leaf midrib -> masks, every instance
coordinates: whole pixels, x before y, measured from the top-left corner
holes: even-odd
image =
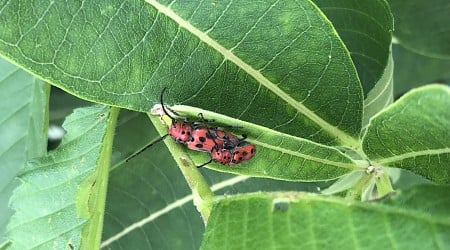
[[[255,140],[248,139],[246,140],[252,143],[275,151],[280,151],[278,152],[284,153],[308,160],[324,164],[325,165],[335,166],[338,167],[352,170],[356,168],[355,164],[353,163],[345,163],[328,160],[324,158],[320,158],[298,152],[275,146]]]
[[[213,48],[225,57],[224,58],[236,64],[260,83],[307,117],[334,137],[335,137],[344,145],[357,148],[359,144],[358,140],[324,120],[300,102],[299,102],[283,91],[276,85],[269,80],[259,71],[255,69],[220,44],[205,33],[198,29],[178,15],[171,9],[159,3],[155,0],[146,0],[146,2],[153,6],[157,10],[165,15],[187,30],[192,34],[196,36],[203,42]]]
[[[420,156],[426,156],[443,154],[450,153],[450,148],[442,148],[440,149],[431,149],[418,151],[410,152],[390,157],[387,158],[383,158],[379,160],[376,160],[376,163],[383,164],[387,164],[411,158],[414,158]]]

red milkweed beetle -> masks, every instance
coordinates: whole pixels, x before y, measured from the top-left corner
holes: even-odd
[[[167,111],[164,106],[163,101],[163,95],[166,89],[165,87],[161,92],[160,96],[160,100],[163,111],[169,118],[171,118],[172,122],[168,129],[168,133],[156,140],[146,146],[139,151],[130,156],[126,160],[127,163],[130,160],[143,152],[155,144],[163,140],[168,136],[170,136],[178,143],[187,143],[191,138],[191,132],[193,128],[191,124],[185,118],[184,121],[180,121],[171,116]]]
[[[224,165],[234,165],[250,159],[255,155],[256,151],[256,146],[246,141],[241,141],[233,147],[225,148],[221,148],[217,146],[212,149],[210,153],[211,160],[197,167],[199,168],[208,164],[214,161]]]
[[[232,157],[230,165],[237,164],[242,163],[240,162],[246,161],[250,159],[255,155],[256,151],[256,146],[246,141],[241,141],[236,147],[232,149]]]
[[[214,128],[210,128],[205,125],[206,122],[210,122],[214,120],[205,120],[202,114],[200,112],[201,123],[194,123],[192,124],[188,122],[187,118],[184,118],[184,121],[180,121],[171,116],[166,109],[163,102],[163,96],[166,89],[165,87],[161,93],[160,97],[161,107],[164,114],[171,118],[172,122],[168,129],[168,133],[165,135],[154,141],[126,159],[127,162],[155,144],[163,140],[168,136],[172,137],[176,142],[186,144],[188,148],[197,151],[201,151],[208,152],[211,157],[210,161],[197,167],[205,166],[213,161],[228,165],[237,164],[242,161],[248,160],[243,158],[234,162],[230,155],[229,161],[223,159],[215,154],[211,154],[213,150],[220,152],[223,150],[229,150],[233,149],[232,155],[234,156],[237,151],[238,155],[243,148],[243,146],[239,146],[235,151],[235,148],[243,142],[246,137],[244,134],[242,139],[240,139],[234,135],[225,131]],[[226,151],[222,154],[229,155]],[[245,145],[250,144],[245,141]],[[244,150],[243,154],[248,154]]]
[[[194,150],[199,151],[211,152],[214,147],[223,148],[228,148],[233,147],[246,138],[246,135],[242,135],[244,138],[240,139],[236,136],[232,134],[219,129],[215,127],[207,127],[205,124],[205,120],[201,112],[199,116],[201,120],[201,123],[195,123],[192,130],[191,135],[191,139],[187,143],[187,147]]]

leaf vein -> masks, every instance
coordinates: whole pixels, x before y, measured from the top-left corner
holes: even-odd
[[[450,148],[446,147],[447,148],[435,149],[422,150],[420,151],[410,152],[398,155],[391,157],[376,160],[377,163],[382,164],[388,164],[393,162],[400,161],[411,158],[415,158],[421,156],[425,156],[427,155],[431,157],[431,156],[436,155],[438,156],[442,154],[449,154],[450,152]]]

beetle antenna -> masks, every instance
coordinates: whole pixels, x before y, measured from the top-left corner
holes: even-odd
[[[200,168],[211,163],[212,161],[212,159],[208,161],[209,162],[204,163],[201,165],[197,166],[197,168]]]
[[[126,158],[125,162],[128,162],[133,158],[137,156],[155,144],[165,139],[168,135],[169,134],[165,134],[165,135],[159,138],[145,146],[141,149],[135,153]]]
[[[167,111],[165,108],[165,106],[163,102],[163,97],[164,93],[167,88],[168,87],[164,87],[162,91],[161,92],[160,97],[160,101],[163,111],[167,116],[173,120],[177,120],[171,116]]]

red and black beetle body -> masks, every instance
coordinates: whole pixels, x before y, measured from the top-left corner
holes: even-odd
[[[232,134],[218,129],[209,128],[205,126],[197,126],[192,129],[191,137],[186,146],[190,149],[198,151],[211,152],[214,147],[223,148],[230,148],[235,146],[242,140]]]
[[[161,106],[164,114],[171,118],[172,122],[168,129],[167,134],[146,146],[139,151],[127,158],[128,161],[141,153],[153,145],[163,140],[168,136],[172,137],[177,143],[186,144],[189,149],[197,151],[208,152],[211,159],[206,163],[197,167],[201,167],[210,163],[213,161],[226,165],[235,165],[252,158],[256,152],[256,146],[246,141],[245,142],[246,135],[241,139],[233,134],[214,127],[208,127],[202,114],[198,114],[201,118],[201,122],[191,123],[185,118],[181,121],[171,116],[167,111],[163,102],[163,95],[166,89],[165,87],[161,93],[160,98]]]
[[[211,160],[225,165],[234,165],[250,159],[255,155],[256,151],[256,146],[246,141],[242,141],[234,147],[229,149],[224,148],[220,148],[216,147],[210,152]]]

